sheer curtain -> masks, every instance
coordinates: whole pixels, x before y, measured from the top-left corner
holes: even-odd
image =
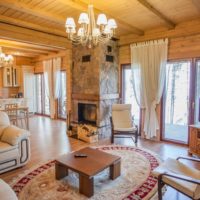
[[[163,91],[165,82],[166,70],[167,55],[168,49],[168,39],[160,39],[162,40],[157,40],[139,43],[131,44],[131,57],[132,75],[133,79],[132,80],[134,93],[138,104],[140,108],[145,109],[144,126],[145,137],[149,139],[156,136],[156,131],[159,127],[158,121],[156,113],[156,105],[159,104]]]
[[[45,86],[46,90],[50,100],[50,116],[51,118],[55,118],[56,111],[55,104],[55,100],[59,97],[60,91],[60,80],[61,62],[61,58],[55,58],[52,60],[47,60],[43,61],[44,74]]]

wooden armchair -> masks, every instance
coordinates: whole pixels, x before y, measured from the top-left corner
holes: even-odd
[[[131,104],[113,104],[112,107],[112,117],[110,118],[111,124],[112,135],[111,136],[111,143],[115,142],[114,141],[114,136],[117,135],[124,135],[135,136],[135,143],[137,143],[138,139],[138,130],[137,126],[133,123],[133,119],[131,113]]]
[[[200,171],[194,168],[190,167],[179,161],[180,159],[184,159],[197,162],[200,162],[200,159],[191,158],[183,157],[179,157],[175,160],[170,158],[165,161],[165,162],[155,169],[152,173],[153,176],[157,177],[158,181],[158,194],[159,200],[162,200],[162,188],[164,185],[168,185],[173,188],[184,194],[192,199],[196,200],[200,200]]]

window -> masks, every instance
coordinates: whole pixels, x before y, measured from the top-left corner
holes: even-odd
[[[123,103],[130,104],[132,105],[132,115],[134,119],[134,123],[139,127],[140,119],[140,108],[137,103],[134,93],[132,84],[131,79],[132,79],[131,74],[132,74],[131,70],[131,66],[127,65],[122,67],[122,87],[123,99]]]
[[[164,98],[164,113],[163,128],[164,126],[163,133],[163,139],[168,140],[173,140],[184,143],[188,143],[188,135],[189,113],[190,83],[190,77],[191,63],[188,61],[184,61],[180,62],[168,63],[166,67],[167,67],[166,83]]]

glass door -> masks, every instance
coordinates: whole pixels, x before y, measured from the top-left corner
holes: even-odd
[[[196,65],[196,79],[195,83],[196,81],[195,86],[195,121],[194,119],[195,124],[199,124],[200,126],[200,60],[197,60]]]
[[[42,100],[41,102],[42,96],[42,81],[41,77],[42,78],[41,74],[36,74],[35,77],[35,86],[36,98],[35,102],[36,100],[36,113],[41,114],[42,114]]]
[[[60,84],[60,95],[58,101],[58,118],[65,119],[66,119],[67,114],[66,110],[67,98],[66,91],[67,93],[66,82],[66,71],[62,71],[61,73]]]
[[[164,99],[163,114],[164,112],[163,121],[163,134],[162,136],[164,140],[170,140],[182,143],[188,143],[188,137],[189,111],[190,88],[190,76],[191,64],[188,60],[184,62],[178,62],[168,63],[166,67],[167,67],[166,85],[165,89],[165,93],[163,99]]]
[[[132,82],[132,75],[131,66],[129,65],[125,65],[127,66],[122,66],[122,87],[123,103],[130,104],[132,104],[132,115],[134,119],[134,123],[140,127],[140,108],[137,103],[136,100],[133,89]]]
[[[42,74],[37,74],[35,75],[36,95],[36,113],[49,116],[50,114],[50,104],[49,97],[47,93],[47,91],[45,87],[44,80],[44,75]]]

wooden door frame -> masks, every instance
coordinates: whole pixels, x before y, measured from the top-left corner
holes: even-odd
[[[124,86],[125,81],[124,83],[125,78],[124,69],[131,69],[131,63],[127,63],[125,64],[121,64],[120,67],[120,79],[119,77],[120,81],[120,95],[121,103],[124,103],[124,95],[125,97],[124,93],[125,91],[123,90]],[[139,135],[141,135],[142,123],[142,109],[140,109],[139,118],[139,132],[138,130]]]
[[[194,122],[194,108],[192,111],[192,105],[195,99],[195,88],[196,78],[195,74],[196,70],[196,59],[192,58],[194,59],[189,58],[191,59],[182,59],[172,60],[168,60],[168,63],[179,62],[190,62],[190,74],[189,91],[189,109],[188,114],[189,112],[188,119],[188,139],[187,143],[175,140],[167,139],[164,138],[165,118],[165,100],[166,94],[164,91],[161,100],[161,106],[160,119],[161,117],[160,124],[161,129],[160,140],[162,141],[166,141],[172,143],[179,144],[187,146],[189,145],[189,124],[195,123]]]

